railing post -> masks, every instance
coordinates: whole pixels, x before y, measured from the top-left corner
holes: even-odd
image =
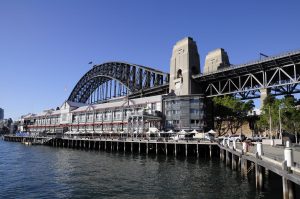
[[[236,150],[236,140],[233,140],[233,150]]]
[[[247,143],[245,142],[242,143],[242,147],[243,153],[249,152],[248,151]]]
[[[255,148],[257,148],[258,158],[262,158],[261,157],[263,154],[263,148],[262,143],[257,143],[257,147]]]

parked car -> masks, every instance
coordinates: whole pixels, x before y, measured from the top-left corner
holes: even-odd
[[[205,133],[204,139],[211,141],[211,142],[215,140],[214,134],[209,133]]]
[[[265,138],[258,135],[254,135],[256,136],[248,137],[247,136],[247,141],[256,142],[262,142],[262,139],[266,139]]]
[[[228,137],[229,141],[233,142],[234,141],[238,142],[242,142],[246,139],[245,135],[241,134],[243,135],[233,135],[229,136],[229,139]]]

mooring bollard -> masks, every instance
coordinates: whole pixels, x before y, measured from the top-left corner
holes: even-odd
[[[247,143],[245,142],[243,142],[242,147],[242,149],[244,153],[248,152],[248,150]]]
[[[263,152],[262,143],[257,143],[257,150],[258,156],[260,159],[263,154]]]
[[[226,141],[227,141],[227,147],[229,147],[230,146],[230,142],[228,138]]]
[[[272,146],[276,145],[274,143],[274,139],[271,139],[270,141],[270,145]]]
[[[289,148],[290,146],[290,141],[286,141],[286,147]]]
[[[285,148],[284,151],[284,160],[286,161],[288,170],[290,170],[293,165],[294,161],[293,160],[293,152],[292,148]]]

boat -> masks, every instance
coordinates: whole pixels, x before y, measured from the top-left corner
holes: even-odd
[[[22,143],[26,145],[32,145],[32,142],[28,141],[23,141]]]

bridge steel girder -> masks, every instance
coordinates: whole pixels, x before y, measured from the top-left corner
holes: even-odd
[[[299,51],[276,57],[271,57],[261,61],[236,67],[231,67],[227,69],[210,74],[198,75],[192,77],[202,86],[203,91],[207,97],[211,97],[227,95],[233,95],[242,99],[248,99],[259,98],[261,89],[269,89],[273,95],[280,95],[291,94],[300,92],[300,50]]]
[[[150,68],[149,67],[121,62],[109,62],[98,65],[96,65],[84,75],[82,77],[78,82],[72,91],[68,99],[70,101],[82,103],[86,103],[93,92],[101,85],[111,80],[116,80],[127,88],[130,93],[132,97],[140,95],[144,90],[150,93],[159,91],[160,93],[161,88],[166,89],[169,79],[169,74],[161,71]]]

